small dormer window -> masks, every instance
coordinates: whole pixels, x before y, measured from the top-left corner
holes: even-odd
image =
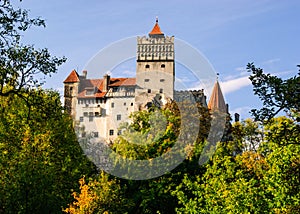
[[[86,89],[86,96],[89,96],[94,95],[95,89],[91,87],[87,88]]]
[[[87,90],[86,93],[87,96],[89,96],[93,95],[93,91],[91,90]]]

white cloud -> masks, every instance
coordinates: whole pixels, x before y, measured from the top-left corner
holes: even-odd
[[[249,80],[248,76],[244,76],[246,77],[242,77],[230,80],[224,82],[220,82],[221,87],[224,94],[228,94],[232,92],[236,91],[244,87],[251,85],[251,81]]]
[[[280,59],[278,58],[273,58],[275,59],[271,59],[263,62],[262,64],[267,65],[273,64],[274,63],[280,61]]]

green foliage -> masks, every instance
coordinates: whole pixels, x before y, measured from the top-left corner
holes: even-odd
[[[7,97],[0,97],[0,101],[2,105],[0,109],[0,172],[1,170],[0,179],[1,186],[0,195],[0,212],[11,213],[56,213],[61,211],[61,207],[65,206],[71,199],[70,194],[70,190],[78,187],[78,179],[84,175],[89,175],[94,171],[94,167],[85,157],[77,141],[72,125],[71,119],[63,113],[58,92],[38,90],[36,91],[30,91],[32,100],[34,98],[35,102],[40,104],[30,107],[30,118],[28,121],[28,107],[26,103],[16,95],[11,95]],[[28,96],[26,92],[22,96]]]
[[[94,167],[86,158],[77,142],[70,118],[64,114],[59,95],[57,92],[40,90],[43,83],[43,78],[56,72],[58,66],[64,62],[65,58],[52,57],[46,48],[37,50],[33,45],[24,45],[21,40],[21,35],[32,26],[45,26],[44,20],[37,18],[30,18],[27,10],[15,9],[9,0],[0,1],[0,131],[0,182],[1,186],[0,195],[0,213],[60,213],[62,207],[67,205],[71,198],[69,192],[74,188],[78,187],[77,180],[85,174],[89,175],[94,171]]]
[[[243,151],[256,151],[262,140],[264,136],[263,130],[261,126],[260,122],[253,121],[253,120],[249,118],[241,122],[237,122],[233,123],[232,128],[232,134],[234,143],[237,145],[237,149],[238,153],[242,152]]]
[[[194,178],[186,177],[173,193],[177,196],[180,205],[177,209],[177,213],[298,213],[300,208],[299,179],[299,168],[300,146],[290,145],[284,147],[280,147],[272,142],[265,142],[263,147],[268,149],[268,153],[266,157],[259,152],[251,151],[247,151],[235,157],[224,155],[224,147],[219,147],[207,169],[203,176],[198,175]]]

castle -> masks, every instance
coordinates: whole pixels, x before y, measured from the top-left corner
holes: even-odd
[[[174,91],[175,71],[175,61],[174,36],[165,36],[161,30],[157,20],[149,36],[137,37],[136,78],[114,78],[107,74],[100,79],[88,79],[86,70],[80,76],[74,69],[64,81],[64,98],[66,111],[71,115],[77,127],[82,127],[78,137],[84,138],[88,135],[103,141],[110,142],[116,138],[120,134],[118,128],[121,123],[126,122],[130,122],[129,116],[132,112],[144,109],[153,104],[160,106],[164,104],[169,100],[175,100],[179,101],[185,96],[193,96],[196,101],[207,107],[206,99],[203,90],[187,91]],[[217,109],[224,112],[227,111],[224,99],[218,81],[216,81],[208,106],[211,109]]]

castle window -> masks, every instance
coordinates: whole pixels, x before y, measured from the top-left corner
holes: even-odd
[[[93,136],[94,138],[98,138],[99,135],[98,132],[93,132]]]
[[[150,66],[151,65],[147,64],[146,63],[145,68],[150,68]]]
[[[149,82],[150,80],[149,79],[145,79],[144,82]]]
[[[87,89],[86,92],[86,96],[90,96],[94,94],[94,89]]]
[[[92,122],[93,120],[93,116],[89,116],[89,122]]]
[[[124,102],[124,106],[126,106],[126,102]]]
[[[160,79],[160,82],[164,82],[166,80],[164,79]]]
[[[163,89],[161,89],[160,88],[159,93],[163,93]]]
[[[88,116],[88,112],[84,112],[83,114],[84,116]]]
[[[114,130],[112,129],[110,130],[109,131],[109,135],[112,136],[114,135]]]
[[[111,108],[114,108],[114,103],[111,103]]]
[[[79,119],[81,123],[82,122],[84,121],[84,117],[80,117]]]
[[[133,103],[131,103],[131,106],[133,106]]]
[[[94,116],[94,113],[93,112],[89,112],[89,116]]]
[[[100,115],[100,113],[99,112],[95,112],[95,117],[99,117]]]
[[[148,93],[151,93],[151,89],[148,89]]]
[[[165,68],[165,64],[161,64],[161,68]]]
[[[121,114],[118,114],[117,116],[117,120],[121,120]]]

